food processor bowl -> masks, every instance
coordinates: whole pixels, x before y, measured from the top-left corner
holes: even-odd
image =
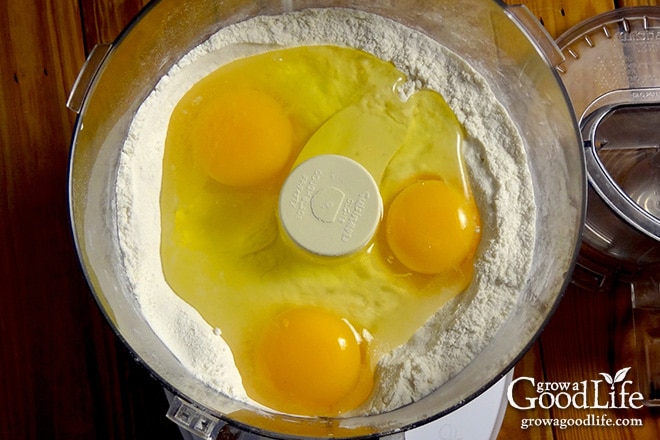
[[[580,241],[586,196],[586,179],[579,131],[570,103],[554,69],[553,52],[547,50],[548,35],[520,24],[529,19],[521,9],[512,10],[492,0],[396,1],[277,1],[199,0],[193,1],[163,0],[150,3],[113,43],[95,48],[83,70],[68,105],[79,113],[73,138],[70,166],[70,215],[80,261],[97,302],[120,338],[165,386],[177,396],[169,415],[203,438],[215,438],[223,424],[272,438],[381,436],[402,432],[443,416],[470,401],[503,377],[530,347],[555,308],[571,275]],[[536,203],[536,238],[531,272],[512,312],[490,343],[465,368],[438,389],[418,401],[385,413],[366,416],[327,418],[289,416],[251,406],[214,391],[186,370],[148,325],[135,304],[120,261],[114,196],[120,152],[135,112],[160,78],[185,54],[222,27],[259,15],[271,15],[313,7],[338,7],[353,8],[385,16],[428,35],[459,55],[484,77],[517,126],[527,152]]]

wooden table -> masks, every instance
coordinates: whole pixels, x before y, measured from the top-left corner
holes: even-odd
[[[167,404],[161,387],[130,355],[109,328],[89,292],[76,258],[69,229],[66,199],[67,159],[75,115],[63,105],[86,55],[97,42],[111,42],[147,0],[42,0],[32,1],[4,0],[0,6],[0,215],[0,396],[0,439],[179,439],[178,430],[164,418]],[[597,378],[599,372],[613,372],[632,363],[629,354],[630,328],[629,294],[624,284],[602,294],[571,286],[539,340],[515,367],[515,377],[528,376],[537,380],[577,382]],[[499,439],[660,439],[660,413],[646,409],[608,412],[610,417],[642,417],[643,428],[520,428],[522,417],[583,417],[586,410],[518,410],[508,407]],[[617,7],[650,4],[640,0],[530,0],[524,1],[554,37],[586,18]]]

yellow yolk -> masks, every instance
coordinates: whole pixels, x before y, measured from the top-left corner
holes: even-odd
[[[191,128],[193,151],[196,159],[212,178],[225,185],[242,187],[261,183],[275,176],[289,160],[292,149],[292,129],[291,124],[283,109],[276,100],[264,93],[251,89],[241,89],[220,92],[212,96],[202,106],[198,116]]]
[[[480,222],[476,208],[469,198],[455,188],[439,180],[420,180],[406,187],[395,197],[388,211],[386,222],[386,238],[388,244],[399,261],[411,270],[425,274],[436,274],[447,271],[458,269],[465,260],[473,256],[479,239]]]
[[[371,388],[371,381],[363,379],[367,368],[359,337],[351,324],[340,316],[319,308],[309,307],[297,307],[278,315],[265,329],[256,347],[255,359],[257,376],[246,378],[246,382],[253,383],[255,394],[260,396],[262,401],[269,406],[280,411],[320,416],[335,415],[360,403],[366,398]],[[366,382],[368,386],[358,386]]]

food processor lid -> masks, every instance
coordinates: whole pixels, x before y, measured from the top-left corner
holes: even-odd
[[[565,61],[556,67],[572,102],[583,137],[588,177],[592,187],[608,206],[633,228],[660,242],[660,7],[631,7],[619,9],[593,17],[568,30],[557,39],[557,44],[565,55]]]

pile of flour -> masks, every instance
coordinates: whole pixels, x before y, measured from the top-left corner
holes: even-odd
[[[531,179],[522,142],[513,124],[482,78],[459,57],[428,37],[385,18],[345,9],[324,9],[251,19],[223,29],[189,53],[163,77],[135,115],[121,155],[116,192],[119,240],[126,276],[136,303],[145,319],[190,373],[219,391],[236,399],[252,403],[244,391],[230,351],[217,329],[210,327],[197,312],[174,293],[164,279],[160,257],[160,213],[159,202],[163,153],[169,118],[175,105],[194,83],[222,65],[235,59],[277,48],[302,45],[331,44],[361,49],[393,64],[408,76],[408,82],[399,88],[403,98],[419,88],[432,88],[443,96],[467,131],[464,152],[473,190],[482,219],[482,237],[473,281],[467,291],[441,309],[406,343],[380,359],[377,369],[377,384],[369,401],[357,411],[367,414],[391,410],[427,395],[465,367],[490,340],[508,316],[524,283],[531,263],[534,244],[535,210]]]

